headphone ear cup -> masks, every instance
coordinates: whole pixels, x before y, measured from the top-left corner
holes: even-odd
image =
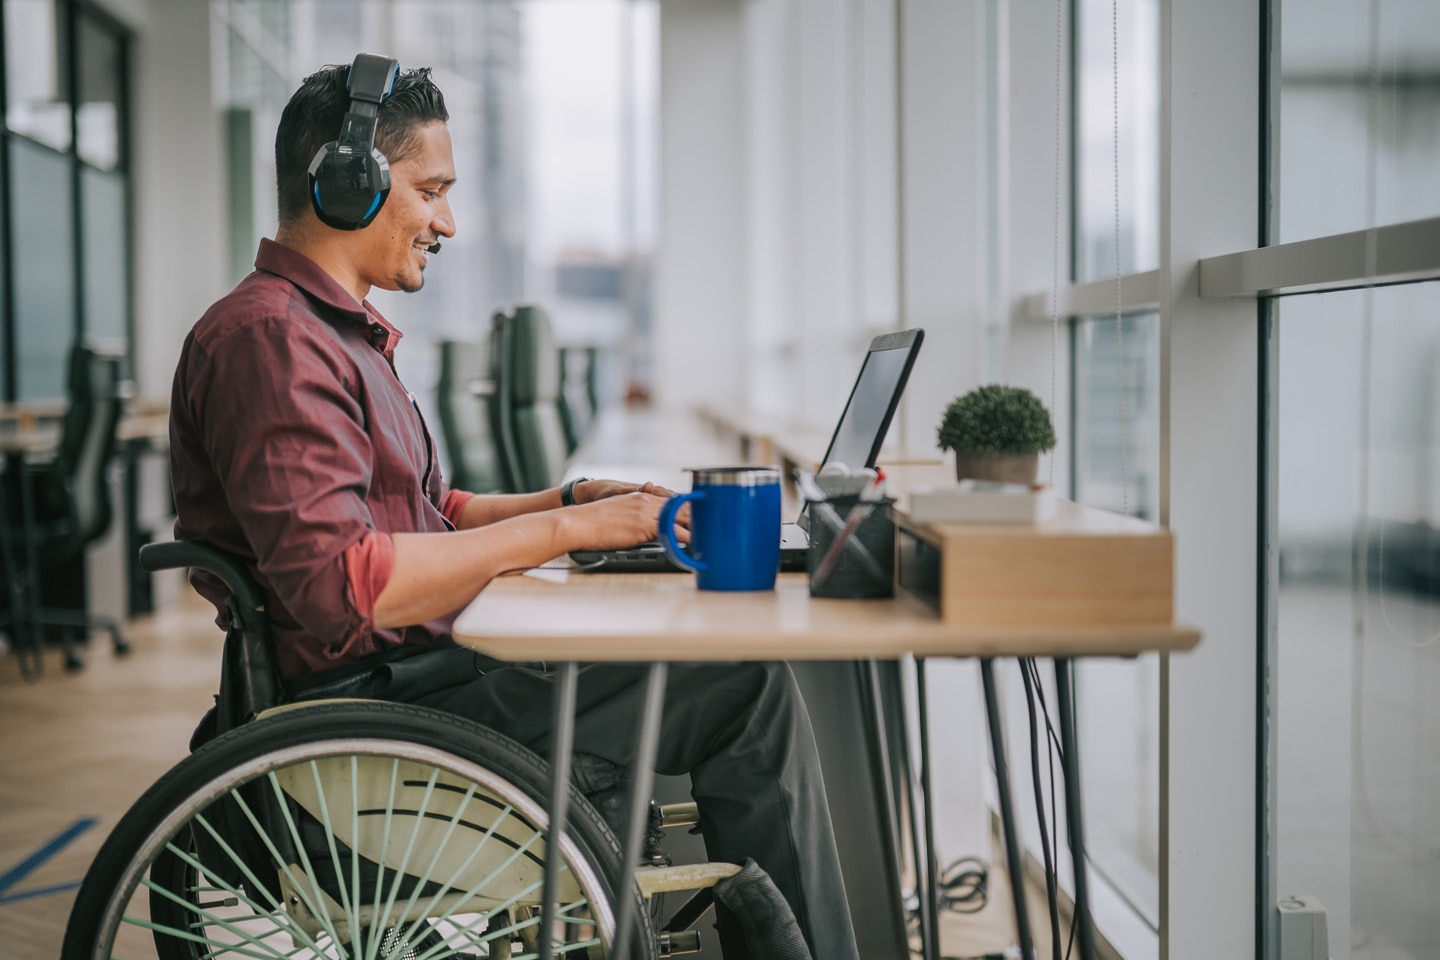
[[[337,141],[332,141],[319,148],[308,170],[309,191],[312,209],[323,223],[336,229],[353,230],[364,228],[373,220],[383,206],[391,187],[388,163],[379,150],[371,149],[368,154],[341,149]]]

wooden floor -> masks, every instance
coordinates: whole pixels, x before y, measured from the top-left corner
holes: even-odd
[[[39,680],[23,681],[14,655],[0,657],[0,875],[0,955],[11,960],[55,960],[77,886],[100,844],[133,801],[186,753],[190,732],[207,707],[217,680],[221,634],[213,622],[213,609],[190,593],[187,600],[162,614],[132,621],[125,632],[134,649],[128,657],[116,658],[102,634],[83,652],[87,667],[78,673],[65,673],[57,651],[49,654]]]
[[[132,802],[186,753],[190,732],[209,704],[217,680],[221,634],[213,622],[213,609],[186,589],[180,601],[160,614],[131,621],[126,630],[134,649],[128,657],[116,658],[102,634],[85,651],[86,668],[74,674],[64,672],[57,651],[49,654],[42,677],[29,683],[21,678],[15,656],[0,656],[0,881],[0,956],[8,960],[53,960],[58,955],[75,890],[99,846]],[[945,955],[969,958],[1003,950],[1014,940],[1006,876],[999,869],[991,871],[989,906],[975,915],[946,914],[941,922]],[[1039,955],[1048,957],[1043,898],[1031,898]]]

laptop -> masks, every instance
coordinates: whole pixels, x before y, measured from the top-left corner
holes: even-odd
[[[871,342],[821,464],[840,463],[851,469],[874,467],[924,337],[922,328],[878,335]],[[599,572],[689,572],[670,561],[657,541],[625,549],[571,552],[570,558],[583,569]],[[803,508],[796,522],[781,524],[781,570],[806,570],[809,541],[808,519]]]

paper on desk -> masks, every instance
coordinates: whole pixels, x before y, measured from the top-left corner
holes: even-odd
[[[543,563],[538,567],[525,571],[524,575],[551,582],[560,583],[567,582],[571,572],[580,566],[566,554]]]

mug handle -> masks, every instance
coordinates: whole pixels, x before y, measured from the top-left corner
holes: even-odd
[[[707,565],[689,554],[677,541],[674,530],[676,517],[681,506],[689,502],[704,499],[706,495],[703,491],[694,491],[670,497],[662,507],[658,520],[659,538],[665,553],[672,562],[686,569],[699,572],[705,570]]]

